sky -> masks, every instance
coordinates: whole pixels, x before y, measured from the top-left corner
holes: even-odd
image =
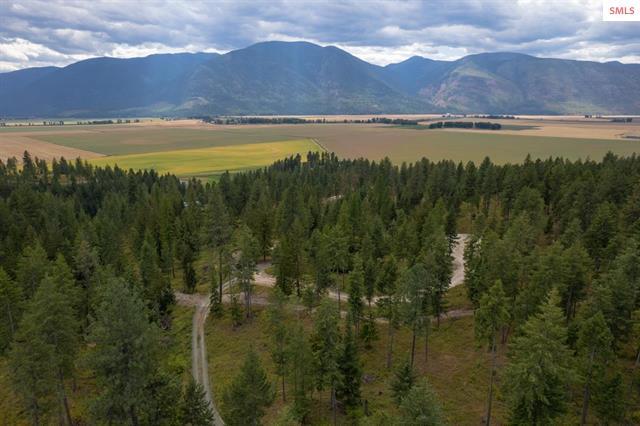
[[[602,0],[508,0],[388,1],[348,0],[336,1],[279,0],[265,1],[222,1],[140,0],[118,1],[78,0],[0,0],[0,72],[39,66],[61,66],[95,56],[134,57],[157,53],[192,52],[201,51],[222,53],[267,40],[301,40],[340,47],[364,60],[381,65],[398,62],[417,55],[433,59],[452,60],[474,53],[504,51],[519,52],[536,56],[598,61],[618,61],[626,63],[640,63],[640,22],[602,22]]]

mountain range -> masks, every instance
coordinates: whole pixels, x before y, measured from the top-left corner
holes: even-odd
[[[206,53],[159,54],[140,58],[121,59],[104,57],[85,60],[63,67],[30,68],[0,74],[0,117],[99,117],[161,115],[169,116],[267,114],[326,114],[425,113],[437,112],[507,114],[640,114],[640,64],[607,63],[541,58],[515,53],[486,53],[467,56],[454,61],[438,61],[416,56],[399,63],[382,66],[371,64],[333,46],[324,47],[305,42],[274,42],[260,43],[224,54]]]

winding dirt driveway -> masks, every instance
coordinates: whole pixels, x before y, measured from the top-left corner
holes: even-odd
[[[192,339],[192,374],[197,383],[201,384],[205,392],[207,401],[214,415],[214,425],[221,426],[225,424],[214,403],[209,380],[204,326],[209,312],[210,296],[199,294],[187,294],[175,292],[176,300],[180,305],[194,307]],[[451,288],[461,284],[464,280],[464,250],[468,241],[468,234],[459,234],[456,243],[453,248],[452,254],[454,267],[451,282]],[[271,262],[260,262],[257,267],[257,271],[254,277],[254,284],[260,286],[275,287],[276,278],[265,271],[271,266]],[[442,319],[453,319],[473,315],[471,310],[449,310],[442,315]],[[224,293],[228,290],[231,282],[227,281],[223,286],[223,300],[228,301],[230,296]],[[254,305],[268,305],[268,301],[262,298],[255,298]],[[338,292],[330,291],[328,295],[334,299],[338,298]],[[340,298],[348,301],[348,295],[343,293]],[[375,322],[387,322],[381,318],[377,318]],[[300,306],[294,306],[298,309],[305,309]]]
[[[464,259],[464,251],[469,239],[469,234],[458,234],[451,253],[452,257],[453,269],[450,284],[450,288],[463,284],[465,276]],[[257,271],[254,277],[254,285],[269,287],[274,287],[276,282],[276,278],[265,271],[272,265],[270,261],[264,261],[257,264]],[[333,290],[328,290],[327,296],[333,299],[340,299],[348,302],[348,294],[345,289],[339,293]],[[446,318],[453,318],[459,315],[462,311],[456,310],[452,310],[442,315]],[[379,300],[379,296],[374,296],[371,302],[375,303]]]
[[[191,306],[195,307],[193,318],[192,343],[192,374],[196,382],[202,386],[205,392],[206,399],[214,415],[214,425],[221,426],[225,424],[214,403],[209,378],[204,326],[208,315],[210,302],[209,295],[193,294],[187,294],[176,292],[175,296],[178,303],[185,306]],[[223,290],[227,289],[229,283],[224,283]]]

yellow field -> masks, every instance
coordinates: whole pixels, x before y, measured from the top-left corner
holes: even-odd
[[[267,166],[278,160],[294,155],[299,154],[303,156],[310,151],[318,151],[322,149],[311,139],[294,140],[263,143],[231,145],[206,148],[179,150],[138,154],[108,156],[89,160],[92,164],[101,166],[110,165],[116,165],[125,169],[153,169],[162,174],[170,173],[182,176],[208,176],[220,174],[226,171],[237,171]]]

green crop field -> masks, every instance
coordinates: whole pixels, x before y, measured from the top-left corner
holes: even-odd
[[[131,129],[107,129],[82,133],[38,135],[33,137],[40,140],[60,145],[94,152],[107,155],[120,155],[212,147],[240,144],[252,144],[297,139],[292,136],[273,134],[262,134],[259,129],[247,129],[241,132],[236,131],[195,129],[189,128],[146,128],[142,127]]]
[[[214,176],[227,171],[236,171],[257,168],[269,165],[277,160],[298,154],[304,155],[310,151],[320,151],[319,146],[310,139],[299,139],[286,141],[238,144],[196,149],[189,149],[103,157],[90,160],[92,164],[101,166],[110,165],[116,165],[125,169],[153,169],[160,173],[171,173],[181,176]]]

